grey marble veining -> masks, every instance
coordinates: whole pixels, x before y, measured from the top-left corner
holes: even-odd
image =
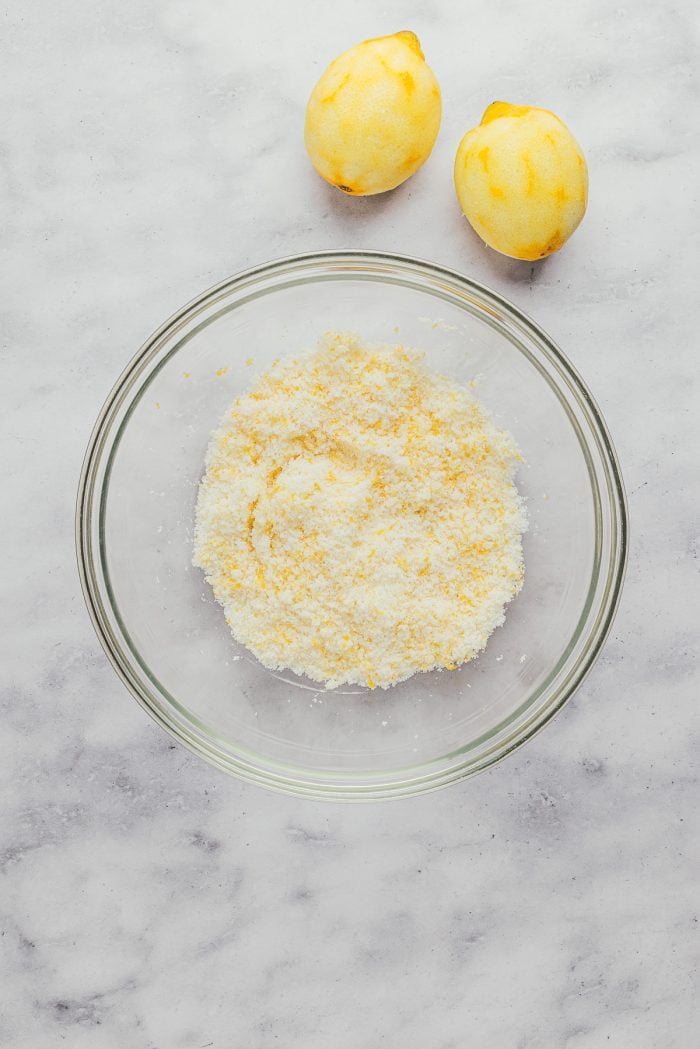
[[[697,1042],[699,929],[697,592],[699,359],[695,334],[698,256],[698,14],[690,0],[620,7],[603,2],[383,3],[283,5],[107,1],[91,4],[6,6],[2,21],[2,387],[3,550],[0,880],[0,1044],[18,1049],[126,1047],[133,1049],[426,1046],[442,1049],[688,1049]],[[169,741],[126,694],[101,653],[82,605],[73,553],[73,505],[82,453],[100,404],[128,357],[163,319],[200,290],[252,262],[321,247],[371,247],[412,253],[458,268],[500,291],[539,320],[570,355],[599,399],[616,441],[629,491],[633,536],[627,584],[612,636],[595,670],[555,724],[498,768],[445,792],[401,803],[344,808],[279,797],[228,779]],[[329,59],[357,40],[406,27],[415,28],[444,91],[444,122],[431,162],[394,194],[362,201],[342,197],[315,177],[302,148],[301,123],[307,93]],[[548,106],[568,120],[590,159],[591,200],[584,224],[561,254],[536,267],[486,252],[461,219],[450,179],[458,139],[496,96]]]

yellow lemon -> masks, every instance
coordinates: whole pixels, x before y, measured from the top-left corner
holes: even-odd
[[[517,259],[538,260],[559,250],[581,222],[587,206],[588,178],[586,161],[578,144],[566,125],[553,113],[545,109],[495,102],[486,109],[480,125],[466,133],[460,142],[455,159],[454,178],[458,199],[465,215],[479,236],[495,250]]]
[[[305,125],[305,144],[313,165],[322,177],[344,192],[355,195],[370,195],[393,189],[417,171],[430,154],[439,130],[441,115],[441,95],[435,76],[426,63],[417,36],[408,30],[393,35],[368,40],[346,51],[331,63],[314,88],[307,105]]]

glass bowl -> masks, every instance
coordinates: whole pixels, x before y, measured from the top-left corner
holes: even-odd
[[[415,794],[441,787],[492,765],[536,733],[566,703],[590,669],[608,633],[621,590],[626,556],[627,518],[623,486],[615,452],[595,401],[565,356],[538,326],[498,295],[454,272],[414,259],[365,251],[305,254],[253,268],[205,292],[165,323],[142,347],[119,378],[97,420],[85,458],[78,495],[77,540],[80,574],[88,608],[102,645],[124,683],[155,720],[190,749],[231,774],[283,791],[320,798],[372,799]],[[274,358],[310,348],[325,330],[352,330],[368,341],[400,343],[425,350],[428,365],[462,382],[478,377],[478,396],[500,425],[512,431],[524,456],[517,484],[527,500],[530,526],[524,540],[525,584],[479,658],[454,671],[423,673],[386,691],[344,687],[329,692],[293,674],[270,672],[234,640],[201,572],[191,566],[194,507],[209,436],[230,404]]]

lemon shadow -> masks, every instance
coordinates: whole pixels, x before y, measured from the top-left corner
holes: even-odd
[[[317,175],[322,201],[322,211],[325,216],[330,216],[341,225],[354,225],[380,217],[399,204],[401,200],[410,195],[408,180],[391,190],[381,193],[369,195],[361,195],[347,194],[333,186]]]
[[[549,263],[556,253],[539,260],[519,260],[503,254],[490,247],[476,232],[460,210],[460,218],[465,238],[474,245],[474,253],[483,259],[490,275],[506,285],[512,286],[533,285],[543,278]]]

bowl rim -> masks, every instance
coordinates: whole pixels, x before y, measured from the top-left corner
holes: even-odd
[[[433,791],[493,766],[538,734],[565,706],[590,672],[607,638],[618,607],[625,576],[629,543],[629,519],[625,489],[618,457],[600,409],[575,367],[552,339],[534,320],[502,295],[455,270],[416,257],[371,249],[328,249],[285,256],[241,270],[197,295],[163,322],[130,359],[107,395],[90,435],[81,470],[76,500],[75,537],[79,576],[86,607],[101,646],[120,679],[143,708],[171,736],[211,764],[246,781],[258,783],[278,792],[320,799],[343,800],[376,800],[409,796]],[[557,369],[576,398],[597,443],[610,500],[610,556],[605,577],[604,593],[597,616],[581,635],[586,638],[581,653],[553,694],[508,736],[473,760],[463,749],[406,770],[414,773],[398,780],[374,773],[342,773],[339,779],[328,774],[324,780],[299,767],[289,766],[241,748],[234,754],[211,739],[211,731],[196,731],[197,718],[190,714],[191,727],[181,718],[168,718],[162,708],[150,698],[115,637],[105,613],[95,572],[91,526],[94,514],[95,486],[103,456],[116,450],[120,429],[109,439],[110,429],[118,410],[148,361],[157,354],[163,340],[223,293],[230,292],[253,281],[318,263],[363,263],[398,267],[400,271],[441,278],[476,296],[482,308],[491,304],[534,341]],[[451,764],[430,770],[430,766],[447,759],[457,757]]]

